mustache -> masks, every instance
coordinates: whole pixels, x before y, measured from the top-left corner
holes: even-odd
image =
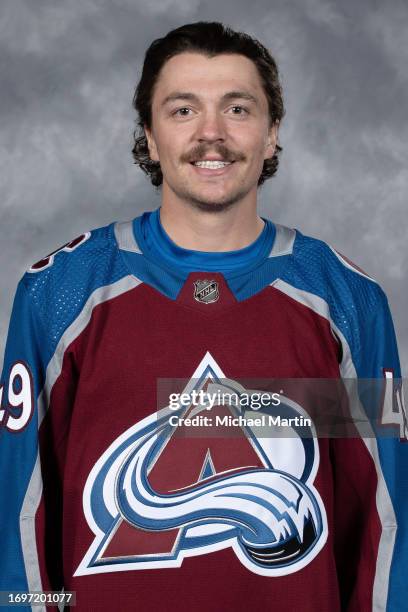
[[[223,160],[232,162],[233,161],[242,161],[245,159],[244,154],[232,151],[224,145],[217,145],[210,147],[204,145],[200,145],[191,151],[192,152],[187,153],[181,157],[181,161],[186,163],[196,161],[204,158],[208,154],[210,153],[219,155]]]

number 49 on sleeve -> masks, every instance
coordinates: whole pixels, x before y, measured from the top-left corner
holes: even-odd
[[[398,385],[395,384],[394,374],[393,370],[384,369],[384,390],[381,417],[380,418],[380,424],[384,426],[395,426],[399,427],[400,437],[400,441],[408,441],[408,424],[403,392],[402,379]]]
[[[8,404],[3,406],[3,397],[4,385],[0,385],[0,426],[4,427],[10,431],[16,433],[22,431],[27,425],[30,420],[33,413],[34,402],[33,379],[30,370],[26,364],[21,361],[16,361],[11,368],[8,383]]]

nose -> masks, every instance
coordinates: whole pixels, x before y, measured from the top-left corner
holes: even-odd
[[[224,122],[220,114],[214,111],[206,111],[208,112],[203,112],[198,123],[197,128],[196,137],[198,141],[209,141],[213,142],[220,141],[224,141],[226,137]]]

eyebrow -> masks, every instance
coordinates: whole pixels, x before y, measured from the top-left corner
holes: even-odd
[[[177,91],[171,93],[163,100],[162,105],[163,107],[167,104],[176,100],[184,100],[196,102],[199,102],[199,97],[193,93],[187,92],[181,92]],[[222,96],[221,100],[226,101],[234,99],[244,99],[252,102],[257,105],[258,101],[256,97],[248,92],[244,91],[229,91]]]

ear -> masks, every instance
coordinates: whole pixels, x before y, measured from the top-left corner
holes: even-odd
[[[159,161],[159,157],[157,148],[153,133],[145,124],[144,126],[144,130],[148,145],[150,159],[153,161]]]
[[[278,134],[279,122],[276,120],[270,129],[266,140],[265,155],[264,159],[272,158],[275,152],[277,142],[278,138]]]

